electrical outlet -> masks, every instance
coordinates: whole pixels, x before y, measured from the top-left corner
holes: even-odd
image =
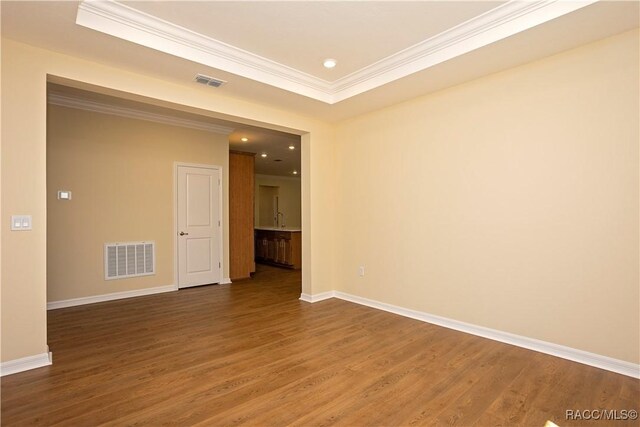
[[[358,273],[360,277],[363,277],[365,274],[365,268],[364,266],[360,266],[358,269]]]

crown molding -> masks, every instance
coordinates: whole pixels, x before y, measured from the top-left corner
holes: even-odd
[[[85,0],[80,3],[76,20],[77,24],[150,48],[295,93],[330,104],[339,102],[459,56],[536,26],[594,3],[599,0],[512,0],[441,33],[332,82],[314,76],[160,19],[114,1]]]
[[[48,103],[54,105],[113,115],[122,117],[131,118],[194,129],[206,131],[218,134],[229,135],[235,130],[229,127],[189,119],[179,118],[161,114],[153,113],[137,109],[98,102],[54,93],[48,94]]]
[[[538,0],[534,1],[512,0],[436,35],[333,82],[332,87],[335,94],[334,102],[338,102],[428,68],[516,34],[594,3],[599,0]]]
[[[76,24],[179,57],[307,96],[324,102],[331,103],[333,96],[330,83],[311,75],[247,51],[203,35],[137,10],[114,1],[86,0],[79,4],[76,20]]]

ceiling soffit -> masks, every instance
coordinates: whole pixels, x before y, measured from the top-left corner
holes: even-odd
[[[334,81],[328,81],[184,28],[114,1],[85,0],[79,4],[76,23],[85,27],[147,47],[311,98],[329,104],[334,104],[503,39],[596,2],[597,0],[568,1],[554,0],[523,1],[513,0],[359,70]]]
[[[234,128],[215,124],[203,121],[177,117],[175,115],[154,113],[140,108],[133,108],[127,107],[113,103],[109,103],[91,100],[84,98],[55,93],[49,93],[47,99],[49,104],[88,111],[148,121],[206,131],[218,134],[229,135],[234,131]]]

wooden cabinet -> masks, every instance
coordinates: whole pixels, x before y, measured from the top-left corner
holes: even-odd
[[[255,247],[256,261],[263,262],[295,269],[301,268],[301,231],[263,230],[255,229]]]
[[[251,277],[251,273],[255,272],[254,247],[254,154],[241,152],[230,151],[229,156],[229,221],[230,225],[229,234],[230,276],[231,280]]]

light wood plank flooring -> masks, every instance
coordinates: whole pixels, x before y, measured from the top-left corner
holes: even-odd
[[[300,273],[261,265],[254,279],[223,285],[187,289],[171,293],[51,311],[49,315],[49,342],[55,365],[2,378],[2,425],[174,425],[187,426],[280,425],[405,426],[420,425],[541,426],[549,419],[560,425],[638,425],[638,421],[565,421],[565,409],[639,409],[640,385],[638,380],[335,299],[312,304],[299,301]]]

